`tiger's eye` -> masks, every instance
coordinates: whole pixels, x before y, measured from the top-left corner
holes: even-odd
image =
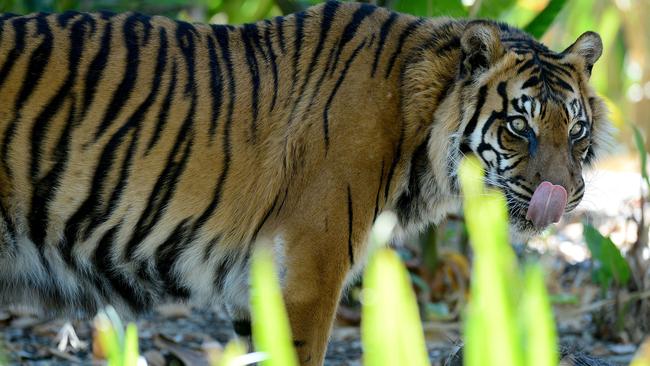
[[[527,129],[527,124],[524,120],[520,119],[514,119],[509,123],[512,130],[517,133],[524,133]]]
[[[581,123],[577,123],[573,125],[570,131],[570,133],[571,137],[576,138],[581,136],[583,132],[584,128],[584,125]]]

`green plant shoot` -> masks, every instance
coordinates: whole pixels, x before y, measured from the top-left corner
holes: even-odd
[[[98,333],[98,341],[106,356],[109,366],[135,366],[138,364],[139,354],[137,328],[135,324],[129,323],[125,333],[118,315],[112,307],[107,307],[104,311],[100,312],[94,319],[94,326]]]
[[[298,364],[296,354],[293,347],[290,327],[287,314],[284,305],[278,278],[274,265],[272,256],[268,249],[260,248],[254,255],[251,271],[251,300],[253,341],[256,349],[260,352],[265,353],[268,358],[260,364],[267,366],[293,366]]]
[[[508,231],[506,205],[505,199],[500,192],[484,188],[483,171],[476,158],[462,160],[459,172],[464,201],[464,210],[469,234],[474,252],[474,258],[471,288],[471,300],[468,306],[465,324],[465,366],[517,366],[521,365],[544,366],[557,366],[557,355],[556,334],[549,300],[544,285],[541,269],[535,266],[528,268],[522,281],[514,252],[508,243],[507,235]]]
[[[468,229],[475,257],[471,286],[472,298],[468,306],[465,329],[466,337],[465,362],[469,366],[488,365],[515,366],[523,364],[523,356],[518,329],[514,299],[517,295],[512,292],[517,288],[516,258],[512,250],[507,244],[507,223],[504,198],[494,191],[485,191],[483,184],[483,171],[476,159],[465,159],[461,164],[459,174],[464,197],[464,210]]]
[[[364,348],[364,366],[383,366],[402,365],[423,366],[429,364],[422,328],[415,296],[406,269],[396,253],[393,250],[383,247],[375,250],[365,271],[364,277],[362,319],[361,329]],[[394,225],[394,216],[379,216],[373,229],[372,238],[384,240],[384,247],[387,239],[386,232],[390,233]]]
[[[535,264],[527,267],[525,271],[524,278],[525,289],[521,316],[524,323],[526,343],[526,358],[525,365],[532,366],[552,366],[557,365],[558,361],[557,340],[557,335],[552,314],[552,310],[544,281],[543,271],[539,265]]]
[[[246,353],[246,349],[244,345],[239,341],[234,341],[230,341],[226,346],[220,358],[216,359],[216,357],[209,355],[211,365],[218,366],[241,366],[240,358]]]

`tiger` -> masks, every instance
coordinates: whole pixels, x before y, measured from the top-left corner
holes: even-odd
[[[533,236],[578,205],[586,188],[581,172],[601,154],[611,133],[605,103],[588,84],[592,68],[603,52],[599,35],[588,31],[562,52],[554,52],[517,27],[490,20],[415,17],[368,4],[330,1],[297,13],[242,25],[199,24],[134,13],[1,14],[0,21],[0,295],[1,303],[29,303],[52,314],[86,317],[109,303],[125,314],[138,314],[167,299],[226,308],[238,334],[250,335],[249,272],[252,256],[262,247],[271,251],[277,265],[294,344],[301,364],[322,364],[339,298],[365,264],[369,232],[379,213],[396,212],[400,233],[417,232],[460,208],[459,163],[465,156],[476,156],[486,172],[485,183],[502,191],[507,198],[510,229],[516,235]]]

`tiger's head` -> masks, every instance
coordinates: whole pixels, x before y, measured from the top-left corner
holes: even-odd
[[[585,32],[571,46],[559,53],[551,51],[521,31],[497,23],[474,21],[467,24],[460,40],[462,62],[457,80],[458,103],[461,111],[457,143],[462,155],[475,154],[486,168],[486,183],[503,191],[507,199],[511,228],[515,235],[529,236],[540,232],[551,223],[557,222],[564,213],[573,210],[582,199],[585,189],[582,168],[592,163],[611,133],[604,103],[588,85],[592,69],[602,52],[602,43],[598,33]]]

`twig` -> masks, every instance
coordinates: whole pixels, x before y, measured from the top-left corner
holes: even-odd
[[[613,305],[616,303],[617,299],[604,299],[590,304],[580,308],[572,311],[568,311],[569,315],[576,315],[594,311],[606,306]],[[640,300],[650,298],[650,290],[632,293],[626,295],[622,295],[621,302],[625,303],[631,301]]]

